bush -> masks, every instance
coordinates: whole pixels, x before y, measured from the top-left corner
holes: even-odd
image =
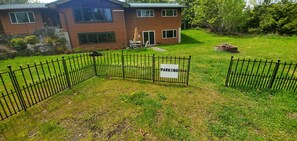
[[[40,35],[44,37],[54,37],[55,36],[55,32],[56,28],[54,27],[45,27],[37,29],[33,32],[33,34],[38,35]]]
[[[51,48],[51,50],[45,54],[60,54],[64,53],[67,49],[66,48],[66,42],[67,42],[65,38],[60,38],[56,36],[52,36],[54,37],[49,37],[45,38],[45,43],[48,44]]]
[[[14,35],[0,34],[0,44],[9,44],[9,41],[14,38],[22,38],[28,35],[26,34],[20,34]]]
[[[33,35],[28,35],[30,36],[26,36],[25,39],[26,43],[28,44],[35,45],[35,44],[39,43],[39,38],[37,36]]]
[[[28,49],[24,49],[22,50],[17,52],[17,56],[30,56],[34,55],[34,52]]]
[[[9,43],[9,40],[13,37],[11,35],[1,34],[0,35],[0,44],[5,44]]]
[[[249,27],[248,32],[253,34],[257,34],[261,33],[260,29],[256,28],[250,28]]]
[[[10,42],[10,47],[11,47],[16,50],[22,50],[27,48],[27,44],[25,40],[22,38],[13,38],[15,39],[11,39]]]
[[[7,54],[5,53],[0,53],[0,60],[4,60],[8,58]]]
[[[45,43],[46,43],[52,46],[66,45],[66,41],[67,42],[65,38],[60,38],[56,36],[52,37],[49,37],[45,38]]]

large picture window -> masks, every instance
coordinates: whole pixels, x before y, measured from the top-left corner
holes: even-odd
[[[79,9],[74,9],[74,13],[75,21],[78,22],[112,22],[112,16],[111,9],[109,8],[77,8]]]
[[[177,17],[177,10],[175,9],[162,9],[161,12],[162,10],[161,14],[162,12],[162,17]]]
[[[176,30],[163,30],[163,38],[176,38]]]
[[[79,41],[81,45],[87,44],[91,44],[106,43],[110,43],[115,42],[115,33],[113,32],[102,32],[98,33],[79,33],[78,35]]]
[[[35,23],[35,19],[34,14],[32,11],[25,11],[23,12],[9,12],[9,16],[11,21],[11,23],[15,24],[30,23]]]
[[[154,10],[150,9],[138,9],[137,12],[137,17],[154,17]]]

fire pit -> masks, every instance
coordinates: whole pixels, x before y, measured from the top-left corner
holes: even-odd
[[[222,45],[217,46],[216,45],[215,50],[220,51],[224,51],[232,53],[239,53],[238,48],[238,47],[228,44],[224,44]]]

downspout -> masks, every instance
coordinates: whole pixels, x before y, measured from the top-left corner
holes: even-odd
[[[69,38],[71,49],[72,52],[74,52],[72,42],[72,40],[70,36],[71,35],[70,32],[67,18],[66,17],[66,16],[65,12],[57,10],[59,13],[63,14],[63,15],[65,22],[66,26],[66,30],[67,30]]]

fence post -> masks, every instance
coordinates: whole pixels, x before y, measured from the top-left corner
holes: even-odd
[[[122,69],[123,79],[125,79],[125,67],[124,64],[125,66],[124,61],[124,54],[122,49],[121,59],[122,57]]]
[[[271,89],[275,80],[276,75],[280,64],[280,60],[279,59],[275,66],[275,68],[272,75],[272,78],[269,84],[268,88]]]
[[[12,68],[11,66],[7,66],[9,70],[9,75],[11,80],[17,96],[21,105],[21,107],[22,107],[25,112],[26,110],[26,105],[23,97],[21,93],[21,90],[16,77],[14,71],[13,73]],[[13,94],[12,92],[11,94]]]
[[[66,77],[67,83],[70,90],[71,88],[71,84],[69,75],[67,67],[66,62],[64,58],[64,55],[62,58],[63,66]]]
[[[229,66],[227,75],[225,85],[227,88],[228,84],[230,75],[232,67],[233,61],[233,57],[235,56],[231,56],[231,58]]]
[[[187,76],[187,80],[186,85],[190,84],[189,83],[189,79],[190,67],[191,56],[189,56],[188,61],[188,65]]]
[[[97,72],[96,63],[95,54],[94,51],[92,56],[93,58],[93,62],[94,66],[95,76],[98,76]]]
[[[152,59],[152,78],[154,84],[155,81],[155,54],[153,54]]]

